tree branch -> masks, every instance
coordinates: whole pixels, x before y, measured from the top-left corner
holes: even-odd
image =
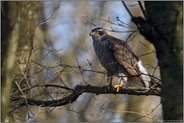
[[[70,94],[65,97],[62,98],[57,100],[39,100],[27,98],[19,97],[12,97],[12,101],[20,101],[20,105],[22,106],[27,105],[32,105],[44,107],[53,107],[65,105],[73,102],[76,101],[77,98],[84,93],[92,93],[97,95],[102,94],[121,94],[138,95],[146,95],[146,96],[150,95],[157,96],[161,96],[161,94],[160,89],[156,88],[152,88],[148,89],[143,87],[133,87],[123,88],[118,91],[120,92],[117,92],[115,88],[109,89],[108,90],[108,86],[102,86],[102,87],[87,85],[77,85]],[[62,89],[66,89],[64,88],[62,87]],[[59,85],[58,87],[60,87]]]
[[[159,35],[156,31],[152,23],[148,18],[148,16],[144,9],[143,8],[143,7],[140,1],[138,3],[142,11],[144,16],[145,16],[145,19],[141,17],[137,17],[133,16],[129,9],[128,8],[125,2],[123,0],[122,2],[126,10],[129,14],[131,18],[132,22],[134,22],[138,29],[141,35],[143,35],[146,39],[152,43],[154,43],[154,41],[159,39],[160,36]]]
[[[138,3],[143,14],[146,19],[146,13],[141,2],[142,1],[138,1]]]

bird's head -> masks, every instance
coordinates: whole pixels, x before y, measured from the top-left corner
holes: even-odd
[[[97,40],[101,40],[105,35],[106,37],[107,33],[103,28],[98,27],[93,29],[92,29],[89,35],[94,39]]]

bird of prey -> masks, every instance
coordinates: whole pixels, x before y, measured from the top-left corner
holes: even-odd
[[[142,61],[135,55],[125,41],[118,39],[110,35],[108,35],[106,31],[102,28],[98,27],[99,28],[93,28],[89,35],[92,37],[93,41],[93,46],[96,54],[99,60],[102,65],[107,71],[107,80],[109,83],[109,87],[112,87],[112,78],[114,75],[120,78],[120,83],[121,84],[113,86],[115,87],[117,91],[125,84],[127,84],[127,81],[132,77],[136,78],[137,81],[141,82],[144,86],[148,88],[149,87],[149,83],[151,80],[151,79],[148,75],[148,73],[144,66],[143,65]]]

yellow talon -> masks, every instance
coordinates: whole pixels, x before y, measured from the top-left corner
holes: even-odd
[[[124,81],[122,80],[120,80],[120,84],[119,85],[115,85],[114,88],[115,88],[118,93],[120,89],[123,85],[124,83]]]

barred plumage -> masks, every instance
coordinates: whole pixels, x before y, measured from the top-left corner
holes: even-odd
[[[151,80],[149,76],[148,77],[148,73],[142,64],[142,63],[138,58],[132,51],[130,47],[123,41],[107,34],[108,33],[101,28],[96,28],[92,30],[90,34],[92,36],[94,49],[99,60],[102,65],[107,71],[107,75],[108,77],[112,77],[113,75],[122,76],[125,82],[129,77],[136,77],[136,79],[140,82],[141,82],[147,87],[149,87],[149,81]]]

